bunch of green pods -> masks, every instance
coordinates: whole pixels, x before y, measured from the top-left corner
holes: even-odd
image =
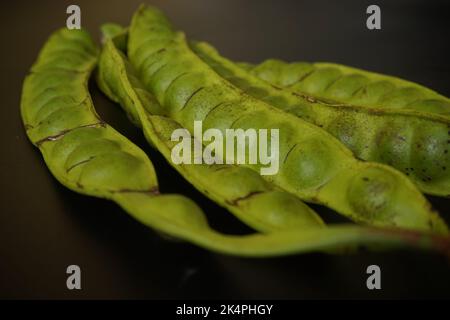
[[[336,101],[324,100],[323,95],[319,98],[299,89],[295,85],[281,87],[284,72],[288,76],[292,70],[288,72],[284,68],[276,69],[277,64],[271,60],[248,71],[231,61],[219,55],[216,50],[206,43],[192,43],[192,49],[219,74],[250,95],[297,116],[324,129],[338,139],[353,152],[356,157],[363,160],[385,163],[401,171],[411,179],[423,192],[439,196],[450,197],[450,146],[450,118],[440,114],[403,108],[388,107],[386,100],[382,106],[367,107],[371,100],[369,97],[363,106],[348,104],[346,99],[340,98],[345,95],[337,93],[342,91],[353,92],[353,87],[337,89],[326,96],[327,100],[332,95]],[[430,90],[417,86],[416,91],[440,96]],[[322,78],[317,79],[311,75],[310,81],[318,86]],[[446,100],[436,97],[435,101],[445,106]],[[418,100],[417,106],[424,106],[429,100]],[[356,98],[351,102],[360,102]],[[403,92],[402,88],[394,91]],[[343,85],[349,82],[342,80]],[[268,71],[270,65],[272,72]],[[295,83],[303,83],[303,80]],[[384,79],[382,83],[389,81]]]
[[[105,39],[101,55],[87,31],[61,29],[53,34],[44,46],[24,83],[21,104],[22,119],[29,139],[42,153],[44,160],[54,177],[69,189],[84,194],[113,200],[140,222],[158,231],[217,252],[248,257],[267,257],[316,251],[325,252],[347,252],[361,246],[377,249],[382,248],[413,247],[448,252],[450,247],[446,226],[410,180],[399,172],[385,165],[360,161],[338,140],[323,129],[256,98],[217,71],[206,57],[190,47],[183,34],[174,30],[160,11],[143,5],[135,15],[128,31],[114,25],[104,27]],[[175,129],[192,130],[194,120],[202,120],[206,128],[280,128],[280,172],[273,176],[260,176],[258,164],[200,164],[192,165],[172,163],[171,151],[175,144],[170,137]],[[221,234],[210,227],[201,209],[191,200],[181,195],[160,193],[156,173],[148,156],[138,147],[103,121],[95,111],[87,83],[98,61],[97,82],[102,91],[112,100],[120,104],[134,124],[141,127],[149,143],[192,185],[254,229],[256,233],[243,236]],[[356,221],[371,226],[358,226],[353,224],[325,225],[319,216],[301,200],[325,205]],[[245,68],[235,67],[250,74]]]
[[[205,129],[216,128],[223,130],[233,128],[280,129],[280,169],[277,174],[263,177],[268,181],[304,200],[325,205],[355,221],[376,226],[391,226],[447,233],[447,228],[443,222],[432,210],[427,201],[407,177],[390,167],[381,164],[360,161],[342,144],[334,137],[319,127],[251,96],[225,79],[195,53],[189,46],[183,33],[175,31],[162,13],[154,8],[141,7],[133,18],[129,31],[127,54],[145,89],[152,93],[163,108],[163,114],[173,119],[192,132],[194,121],[202,120]],[[261,164],[243,164],[256,171],[260,170]]]

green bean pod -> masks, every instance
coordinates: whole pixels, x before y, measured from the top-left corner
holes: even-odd
[[[332,63],[314,63],[300,62],[288,63],[274,59],[269,59],[257,65],[240,64],[254,75],[270,83],[282,88],[289,88],[304,94],[312,98],[326,102],[349,104],[361,107],[381,109],[404,109],[437,114],[444,116],[450,116],[450,99],[430,89],[415,83],[408,81],[399,78]]]
[[[437,214],[432,211],[430,205],[407,177],[390,167],[375,163],[368,163],[357,160],[349,150],[330,134],[316,126],[250,96],[220,76],[203,61],[189,48],[183,33],[174,31],[165,16],[158,10],[142,6],[134,16],[130,27],[127,53],[143,84],[156,98],[164,108],[164,114],[170,117],[192,132],[194,120],[202,120],[204,129],[217,128],[223,131],[228,128],[279,129],[280,143],[279,157],[280,161],[280,169],[277,174],[263,177],[284,190],[294,194],[307,201],[323,204],[356,221],[377,226],[392,226],[443,233],[447,233],[447,227]],[[259,171],[262,164],[246,164],[246,166]]]
[[[135,75],[133,69],[121,51],[116,47],[116,43],[123,42],[124,34],[119,33],[112,39],[106,40],[100,56],[97,77],[97,82],[102,91],[112,100],[120,104],[135,124],[142,128],[147,139],[183,177],[205,195],[230,211],[246,224],[259,231],[270,232],[281,230],[294,229],[300,232],[306,228],[324,226],[323,222],[319,216],[299,199],[293,195],[279,190],[272,184],[266,181],[256,172],[248,168],[223,164],[200,164],[196,165],[180,164],[174,164],[171,159],[171,150],[178,143],[171,140],[171,135],[174,130],[182,128],[176,121],[160,115],[162,108],[152,95],[145,90],[139,80]],[[106,25],[102,29],[109,29],[110,25]],[[104,35],[108,38],[108,31]]]
[[[427,193],[440,196],[450,197],[450,124],[450,120],[438,115],[420,113],[408,110],[372,109],[356,107],[349,105],[336,105],[323,103],[297,93],[289,88],[280,89],[254,76],[227,59],[220,56],[214,48],[205,43],[196,43],[192,45],[198,55],[221,75],[247,93],[276,107],[296,115],[326,130],[341,141],[360,159],[367,161],[381,162],[392,166],[406,174],[421,190]]]

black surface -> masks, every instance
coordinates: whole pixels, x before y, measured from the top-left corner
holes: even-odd
[[[283,258],[256,260],[232,258],[211,253],[184,243],[167,241],[133,220],[113,203],[76,194],[59,185],[48,171],[39,153],[26,138],[19,115],[19,104],[22,81],[42,44],[51,32],[65,24],[66,8],[73,1],[2,1],[0,10],[1,32],[1,141],[0,286],[0,298],[406,298],[450,297],[449,262],[439,255],[417,252],[363,253],[351,256],[332,256],[312,254]],[[189,36],[211,42],[226,56],[238,60],[257,62],[270,57],[289,60],[330,61],[403,77],[421,83],[449,96],[448,78],[450,74],[449,53],[449,1],[376,1],[382,11],[382,31],[368,31],[365,26],[367,1],[194,1],[180,0],[176,1],[148,1],[163,9],[177,26],[186,31]],[[95,105],[102,117],[145,150],[155,163],[163,192],[181,192],[195,199],[207,213],[212,225],[223,232],[244,233],[250,231],[223,210],[203,197],[167,166],[159,155],[148,147],[141,133],[129,123],[118,107],[106,99],[92,83],[91,89]],[[127,24],[140,1],[76,1],[82,10],[82,24],[97,36],[100,23],[111,21]],[[81,265],[82,273],[82,291],[66,290],[66,267],[71,264]],[[377,263],[382,269],[382,291],[366,290],[366,267]],[[430,199],[446,220],[450,220],[450,200]],[[318,207],[328,221],[341,221],[335,214]]]

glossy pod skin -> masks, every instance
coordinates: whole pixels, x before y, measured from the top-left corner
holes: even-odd
[[[338,103],[350,104],[362,107],[382,109],[405,109],[437,114],[450,117],[450,100],[436,92],[418,84],[398,78],[333,63],[314,63],[300,62],[288,63],[274,59],[269,59],[257,65],[245,64],[240,65],[254,75],[281,88],[287,87],[316,99]]]
[[[448,239],[421,234],[362,228],[354,226],[342,226],[330,228],[311,228],[301,233],[289,232],[266,235],[231,236],[218,233],[209,227],[201,209],[189,199],[179,195],[159,195],[156,178],[152,164],[143,151],[101,120],[95,112],[87,87],[88,78],[96,63],[97,53],[95,46],[85,31],[63,29],[54,33],[42,50],[30,73],[25,79],[21,103],[21,112],[24,125],[31,142],[39,148],[50,171],[62,184],[74,191],[115,201],[132,216],[146,225],[171,236],[186,240],[205,248],[227,254],[252,257],[274,256],[314,251],[321,251],[359,245],[393,247],[412,247],[437,250],[448,253],[449,247]]]
[[[185,164],[173,164],[171,158],[171,150],[178,143],[171,140],[171,135],[174,130],[182,127],[172,119],[160,115],[162,108],[152,95],[145,90],[140,82],[136,77],[133,69],[121,51],[116,47],[116,43],[121,43],[125,33],[120,33],[112,39],[107,39],[104,44],[100,57],[97,75],[97,82],[102,91],[112,100],[120,104],[132,121],[142,128],[147,139],[186,180],[208,197],[230,211],[245,223],[258,231],[267,232],[273,232],[279,230],[295,229],[299,232],[307,228],[324,226],[322,219],[299,199],[293,195],[276,189],[274,185],[266,181],[256,172],[248,168],[230,165],[208,164],[189,165]],[[106,25],[101,29],[108,30],[115,25]],[[109,31],[104,31],[107,38]]]
[[[21,114],[29,139],[40,149],[49,168],[55,177],[64,185],[79,192],[106,198],[111,198],[120,193],[137,192],[152,194],[157,193],[157,183],[153,167],[143,152],[101,120],[95,111],[87,87],[88,79],[97,62],[98,50],[89,35],[84,31],[61,29],[53,34],[42,49],[38,58],[24,82],[21,103]],[[142,180],[142,176],[148,177]]]
[[[446,197],[450,197],[450,119],[438,115],[400,109],[373,109],[357,107],[349,105],[339,105],[320,102],[288,88],[280,89],[256,77],[225,58],[220,56],[215,49],[205,43],[195,43],[191,45],[198,55],[217,72],[250,95],[267,102],[278,108],[298,116],[326,130],[347,146],[360,159],[388,164],[403,172],[423,191],[430,194]]]
[[[358,161],[347,148],[329,133],[295,116],[282,111],[248,95],[218,75],[190,49],[182,33],[174,31],[162,13],[155,9],[142,6],[133,18],[129,33],[127,53],[145,87],[152,92],[164,108],[164,113],[192,132],[194,120],[203,120],[203,129],[218,128],[222,130],[229,128],[279,129],[280,143],[280,171],[275,175],[263,177],[284,190],[294,194],[305,200],[325,205],[358,222],[378,226],[391,226],[442,233],[447,233],[447,226],[431,209],[429,204],[407,177],[392,168],[380,164]],[[261,165],[245,165],[259,171]]]

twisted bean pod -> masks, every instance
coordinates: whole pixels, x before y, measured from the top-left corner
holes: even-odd
[[[296,197],[291,194],[277,190],[274,185],[267,182],[256,172],[248,168],[230,165],[208,164],[189,165],[185,164],[173,164],[171,158],[171,150],[176,144],[171,138],[172,131],[182,127],[176,122],[166,117],[158,115],[161,111],[161,107],[151,94],[146,91],[134,74],[133,69],[121,51],[116,47],[116,43],[123,42],[124,33],[119,33],[112,39],[106,40],[100,56],[97,77],[97,82],[102,91],[112,100],[120,104],[135,124],[143,129],[145,135],[150,144],[157,148],[171,165],[185,178],[204,194],[236,215],[242,221],[258,231],[269,232],[280,230],[294,229],[300,231],[310,227],[319,227],[324,225],[320,217]],[[102,28],[107,39],[111,25],[107,25]]]
[[[192,132],[194,120],[203,120],[203,128],[242,128],[269,129],[278,128],[280,132],[280,170],[276,175],[263,177],[289,192],[295,194],[304,200],[323,204],[357,221],[378,226],[393,226],[446,233],[447,229],[444,222],[433,212],[425,198],[405,176],[389,167],[380,164],[361,162],[354,158],[351,152],[335,138],[323,130],[295,116],[288,114],[246,94],[221,77],[191,51],[182,33],[174,31],[168,21],[160,11],[142,6],[133,17],[129,33],[128,48],[128,55],[145,87],[152,92],[164,108],[164,113]],[[261,164],[246,165],[259,171]]]
[[[218,54],[216,50],[206,43],[197,43],[192,45],[199,56],[212,67],[215,71],[246,92],[283,110],[287,111],[323,128],[340,140],[360,159],[388,164],[403,172],[423,191],[430,194],[449,197],[450,193],[450,124],[450,119],[431,114],[418,113],[413,111],[403,110],[382,109],[376,110],[345,105],[325,104],[299,94],[289,88],[279,89],[257,78]]]
[[[418,84],[395,77],[380,74],[333,63],[311,63],[301,62],[287,63],[273,58],[254,66],[246,63],[240,65],[254,75],[281,88],[289,88],[309,96],[314,99],[354,105],[362,107],[384,109],[405,109],[450,116],[450,100],[436,92]]]

